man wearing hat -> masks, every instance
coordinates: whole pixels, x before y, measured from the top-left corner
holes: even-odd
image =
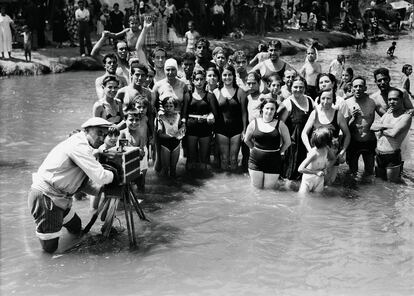
[[[51,150],[33,177],[33,182],[28,197],[29,209],[35,220],[37,226],[36,233],[44,250],[49,253],[53,253],[57,248],[62,225],[71,233],[78,235],[81,231],[81,221],[79,217],[72,209],[72,195],[79,191],[87,191],[97,196],[101,187],[112,182],[114,178],[114,173],[106,169],[94,158],[94,152],[103,142],[111,123],[102,118],[94,117],[82,124],[82,130],[60,143]]]

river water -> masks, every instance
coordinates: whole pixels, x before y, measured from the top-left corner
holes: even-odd
[[[129,250],[126,232],[104,242],[99,235],[99,222],[92,229],[92,235],[78,247],[66,253],[51,256],[42,252],[34,233],[35,226],[27,207],[27,192],[31,183],[31,173],[35,171],[52,147],[62,140],[90,116],[92,105],[95,100],[94,81],[100,72],[74,72],[62,74],[33,77],[19,77],[0,80],[0,167],[0,209],[1,243],[0,275],[1,295],[414,295],[414,238],[413,234],[414,212],[414,165],[412,161],[406,164],[406,184],[398,185],[376,180],[374,184],[361,184],[354,187],[339,187],[336,191],[320,195],[301,197],[290,191],[261,191],[250,188],[248,176],[217,173],[201,176],[186,176],[180,165],[178,181],[163,180],[149,172],[147,199],[144,206],[151,223],[136,221],[138,233],[138,248]],[[369,92],[376,91],[371,72],[380,65],[390,68],[395,85],[399,80],[401,68],[404,63],[414,63],[413,53],[414,39],[406,38],[398,41],[395,59],[387,59],[384,54],[391,42],[379,42],[357,54],[353,48],[323,50],[319,58],[325,66],[339,53],[343,52],[356,73],[369,77]],[[85,225],[88,220],[88,201],[76,201],[74,205]],[[298,67],[303,63],[303,55],[284,58]],[[413,148],[414,132],[411,128],[410,135]]]

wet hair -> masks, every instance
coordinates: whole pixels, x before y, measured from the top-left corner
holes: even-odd
[[[269,84],[274,81],[277,81],[281,83],[282,85],[283,83],[283,82],[279,75],[276,73],[274,73],[270,75],[266,80],[267,83]]]
[[[261,52],[266,52],[267,50],[267,46],[265,44],[261,43],[258,45],[258,51]]]
[[[172,100],[172,101],[174,105],[174,107],[177,107],[178,103],[176,99],[172,96],[168,96],[161,100],[161,106],[164,107],[165,107],[165,106],[168,102]]]
[[[181,59],[182,61],[186,60],[190,60],[194,62],[195,62],[196,58],[197,57],[193,54],[195,53],[189,52],[185,52],[182,57]]]
[[[357,80],[362,80],[363,81],[365,86],[366,86],[366,79],[364,77],[360,76],[356,76],[356,77],[352,79],[352,84],[353,86],[353,82]]]
[[[320,127],[313,131],[311,138],[311,145],[314,146],[319,149],[324,147],[331,146],[332,139],[332,135],[329,129],[325,127]]]
[[[266,104],[271,103],[275,105],[275,109],[274,120],[277,116],[277,111],[279,106],[278,105],[277,100],[271,97],[267,97],[265,98],[264,98],[260,105],[258,107],[259,111],[260,109],[260,114],[264,113],[263,112],[263,109]]]
[[[305,79],[305,78],[302,77],[298,75],[299,76],[297,76],[293,79],[292,86],[295,81],[300,81],[304,84],[305,90],[305,92],[307,87],[307,83]]]
[[[106,64],[107,59],[109,59],[113,60],[118,61],[118,60],[117,56],[113,53],[109,53],[105,55],[102,60],[103,64]]]
[[[108,136],[117,136],[117,138],[120,134],[120,131],[116,128],[112,128],[108,129],[107,137]]]
[[[254,80],[258,83],[260,84],[261,79],[261,75],[259,73],[255,72],[250,72],[249,74],[248,72],[247,79],[251,76],[253,76]]]
[[[232,86],[237,89],[238,87],[236,81],[236,73],[235,69],[232,65],[228,64],[225,64],[221,73],[221,76],[219,76],[219,86],[220,90],[222,88],[224,84],[221,77],[224,71],[227,70],[231,72],[233,76],[233,81]]]
[[[196,48],[200,43],[204,43],[202,44],[206,45],[207,49],[211,48],[210,47],[210,42],[205,38],[200,38],[196,41],[195,46]]]
[[[196,68],[193,72],[191,78],[191,83],[193,86],[193,82],[197,75],[201,75],[205,78],[204,79],[206,78],[206,71],[203,70],[205,69],[200,68]],[[195,90],[195,87],[192,87],[192,92],[196,91]],[[207,82],[205,81],[205,83],[203,89],[204,89]]]
[[[406,71],[410,68],[412,68],[412,65],[408,64],[404,64],[402,68],[402,72],[405,73],[406,73]]]
[[[281,42],[278,40],[271,40],[268,44],[268,51],[270,47],[275,47],[273,48],[277,49],[281,50],[282,46]]]
[[[349,74],[351,78],[351,82],[352,81],[354,74],[354,72],[352,68],[349,67],[345,69],[345,72]]]
[[[144,107],[148,108],[150,104],[147,98],[144,96],[138,94],[134,97],[133,97],[132,101],[135,105],[135,107],[138,103],[142,103]]]
[[[135,69],[138,69],[142,71],[147,75],[148,75],[148,71],[147,67],[142,64],[141,64],[137,61],[133,61],[130,66],[130,73],[133,74]]]
[[[321,91],[321,90],[319,87],[319,82],[322,77],[328,77],[328,79],[333,83],[332,90],[335,98],[336,94],[337,88],[337,82],[336,78],[333,74],[329,73],[319,73],[316,78],[316,90],[319,95]]]
[[[118,78],[114,75],[109,75],[105,76],[102,82],[102,85],[105,87],[109,82],[114,81],[112,82],[117,82],[118,86],[120,83],[120,82]]]
[[[377,69],[373,72],[374,78],[376,81],[376,76],[380,74],[381,74],[389,78],[390,78],[389,70],[386,68],[384,68],[382,67]]]

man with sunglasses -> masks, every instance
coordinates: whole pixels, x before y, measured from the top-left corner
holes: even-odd
[[[45,252],[52,253],[58,248],[58,241],[63,225],[71,234],[81,234],[81,221],[79,217],[72,209],[72,196],[80,191],[97,196],[102,186],[111,183],[114,178],[114,172],[105,169],[95,158],[97,149],[103,144],[109,128],[112,124],[105,119],[94,117],[87,121],[81,126],[83,130],[74,134],[59,144],[51,150],[33,177],[33,182],[28,197],[29,209],[37,225],[36,234]]]

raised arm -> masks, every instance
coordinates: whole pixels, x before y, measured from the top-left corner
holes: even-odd
[[[107,31],[103,31],[101,37],[94,46],[91,52],[91,56],[96,59],[99,60],[99,54],[102,47],[107,39],[108,37],[109,39],[110,33]]]
[[[148,67],[149,65],[145,52],[143,49],[146,36],[149,29],[152,25],[152,23],[151,18],[147,16],[144,20],[143,27],[143,28],[137,40],[137,42],[135,48],[140,63]]]

